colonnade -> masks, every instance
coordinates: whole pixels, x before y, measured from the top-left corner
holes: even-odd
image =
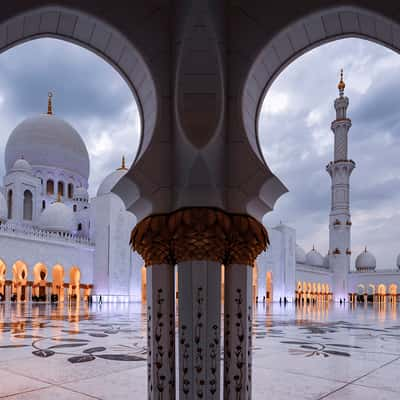
[[[370,284],[366,285],[362,284],[357,285],[356,292],[349,293],[349,298],[351,302],[356,303],[386,303],[384,302],[396,303],[400,301],[400,293],[398,293],[398,288],[397,284],[391,283],[388,287],[384,284]]]
[[[328,284],[317,282],[307,282],[298,282],[297,284],[295,296],[297,303],[314,302],[327,302],[333,300],[333,295],[330,288]]]
[[[131,241],[133,249],[141,254],[146,264],[148,360],[148,399],[175,399],[177,391],[179,399],[219,399],[222,386],[224,399],[243,399],[251,397],[252,296],[252,270],[256,256],[268,246],[268,236],[264,227],[251,217],[231,214],[219,210],[206,208],[193,208],[162,215],[148,217],[139,223],[132,232]],[[178,268],[178,341],[175,340],[175,264]],[[224,334],[221,338],[221,272],[224,264]],[[224,339],[224,383],[221,382],[221,343]],[[179,376],[179,389],[175,385],[176,364]],[[178,364],[175,355],[175,346],[178,346]]]
[[[69,275],[69,283],[64,282],[64,267],[57,263],[52,269],[52,281],[48,281],[48,270],[45,264],[40,262],[35,264],[32,270],[32,280],[28,280],[29,273],[27,264],[20,260],[16,261],[12,267],[12,274],[13,276],[11,280],[6,280],[7,265],[0,259],[0,301],[57,301],[62,302],[68,300],[75,300],[86,299],[90,296],[93,285],[89,284],[84,284],[80,282],[80,271],[78,267],[74,266],[70,268]]]

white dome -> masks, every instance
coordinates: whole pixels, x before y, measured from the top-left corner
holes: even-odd
[[[87,200],[89,196],[88,193],[87,189],[83,187],[77,187],[74,192],[73,199],[77,200],[79,199],[83,199]]]
[[[324,264],[324,259],[322,255],[317,251],[313,248],[310,252],[307,253],[306,258],[306,262],[308,265],[319,266],[323,266]]]
[[[70,232],[74,231],[76,227],[74,214],[71,208],[70,208],[61,202],[55,202],[47,207],[42,213],[40,217],[40,228],[50,231],[65,232],[71,233]]]
[[[296,243],[295,258],[297,263],[306,263],[306,254],[304,250],[297,244]]]
[[[5,199],[2,193],[0,191],[0,222],[3,221],[5,221],[7,218],[7,213],[8,215],[7,208],[7,204]]]
[[[54,167],[71,171],[76,173],[87,179],[89,176],[89,156],[85,145],[81,137],[75,129],[69,124],[53,115],[45,114],[38,116],[27,118],[14,129],[9,138],[6,146],[5,155],[6,170],[7,174],[11,169],[15,160],[20,159],[21,153],[28,162],[33,166],[43,166]]]
[[[365,249],[363,252],[358,255],[356,259],[355,264],[357,270],[375,270],[376,268],[376,259],[374,255]]]
[[[23,172],[31,174],[32,172],[32,168],[28,161],[23,158],[20,158],[15,161],[12,167],[12,171],[15,172]]]
[[[100,185],[98,190],[97,192],[97,196],[105,195],[106,194],[110,193],[112,189],[121,178],[126,174],[127,170],[128,169],[122,168],[120,168],[115,171],[114,171],[105,178]]]

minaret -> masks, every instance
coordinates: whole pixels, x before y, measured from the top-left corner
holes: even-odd
[[[332,292],[336,301],[342,298],[348,299],[348,288],[347,281],[350,268],[351,243],[350,188],[349,182],[351,173],[355,167],[354,161],[348,159],[348,132],[351,126],[351,121],[346,114],[349,103],[348,97],[344,96],[345,84],[343,80],[343,70],[341,70],[340,81],[338,85],[339,93],[339,97],[335,99],[334,106],[336,113],[336,119],[332,122],[331,126],[334,136],[334,160],[329,163],[326,168],[331,177],[332,182],[331,189],[331,207],[329,229],[329,265],[333,272]]]

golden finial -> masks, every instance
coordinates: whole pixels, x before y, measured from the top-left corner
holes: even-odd
[[[52,115],[53,114],[52,105],[52,100],[53,94],[52,92],[48,92],[48,109],[47,113],[48,115]]]
[[[343,79],[343,69],[341,69],[340,76],[340,80],[338,84],[339,93],[342,95],[344,91],[345,87],[345,83]]]
[[[116,170],[127,170],[125,160],[125,156],[122,156],[122,158],[121,167]]]

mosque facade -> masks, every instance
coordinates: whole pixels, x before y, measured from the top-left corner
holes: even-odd
[[[136,225],[136,217],[125,209],[124,202],[111,190],[128,171],[123,158],[121,166],[104,178],[94,198],[89,198],[88,183],[90,168],[88,151],[79,133],[68,123],[53,114],[51,97],[49,93],[47,113],[26,119],[15,128],[8,139],[5,152],[6,173],[0,192],[0,300],[27,301],[64,301],[89,299],[115,302],[142,301],[146,295],[146,274],[142,258],[130,249],[129,243],[131,230]],[[331,180],[331,208],[329,216],[329,251],[324,257],[314,248],[307,253],[296,243],[296,230],[283,224],[268,230],[270,242],[269,248],[257,257],[253,270],[253,300],[261,302],[285,300],[292,301],[382,301],[389,297],[391,301],[397,300],[400,277],[400,255],[391,270],[376,270],[376,258],[366,249],[356,258],[355,269],[351,269],[351,245],[350,176],[356,165],[348,156],[348,136],[352,121],[347,116],[349,100],[344,94],[345,85],[342,76],[338,86],[339,96],[334,103],[336,117],[331,126],[334,137],[333,161],[325,167]]]

